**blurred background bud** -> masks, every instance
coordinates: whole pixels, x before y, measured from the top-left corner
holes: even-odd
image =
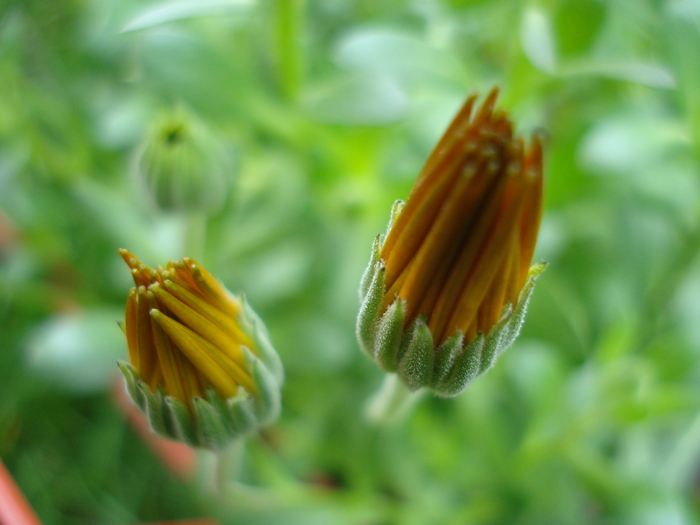
[[[361,286],[362,307],[358,319],[358,336],[362,347],[384,370],[397,373],[411,390],[426,387],[438,395],[451,396],[458,394],[476,377],[492,366],[497,356],[512,344],[521,327],[534,281],[544,268],[544,263],[530,268],[541,218],[543,180],[541,143],[537,135],[527,149],[522,139],[513,136],[513,126],[504,111],[494,109],[498,89],[493,89],[472,116],[476,95],[469,97],[428,159],[405,205],[400,202],[395,206],[386,239],[380,236],[374,244],[372,256]]]
[[[128,296],[126,307],[126,321],[122,326],[126,335],[129,352],[129,363],[119,363],[132,399],[147,416],[154,431],[161,435],[182,441],[190,445],[218,449],[232,440],[256,431],[260,425],[272,422],[278,417],[280,409],[280,389],[283,379],[282,363],[271,345],[265,327],[243,298],[233,296],[199,264],[189,258],[168,262],[165,268],[151,269],[126,250],[120,250],[121,255],[131,269],[135,284]]]
[[[217,212],[225,202],[230,185],[232,170],[222,146],[212,132],[201,122],[181,108],[174,111],[161,114],[153,123],[139,152],[137,160],[137,174],[152,199],[160,209],[168,211],[201,212],[209,214]]]

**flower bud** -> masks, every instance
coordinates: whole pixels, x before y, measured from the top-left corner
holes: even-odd
[[[150,269],[127,250],[120,250],[120,254],[130,268],[135,284],[129,294],[126,305],[126,319],[122,327],[126,335],[130,363],[119,363],[130,395],[137,405],[145,413],[155,433],[196,446],[219,449],[233,439],[255,432],[260,425],[272,422],[278,417],[280,409],[280,389],[283,379],[283,371],[280,359],[270,343],[265,327],[243,298],[234,296],[198,263],[188,258],[168,263],[165,268]]]
[[[387,234],[375,239],[369,264],[362,279],[360,290],[362,306],[358,317],[357,332],[361,347],[383,370],[396,373],[410,389],[426,388],[441,396],[456,396],[475,378],[492,366],[497,356],[513,343],[522,325],[535,280],[546,266],[542,263],[531,266],[541,215],[543,182],[541,141],[536,135],[527,149],[522,139],[513,136],[512,124],[503,110],[493,110],[498,91],[494,89],[472,116],[476,95],[469,97],[428,159],[405,205],[399,201],[394,207]]]
[[[215,137],[199,122],[180,111],[174,114],[164,115],[155,121],[148,134],[138,158],[138,174],[148,192],[158,207],[166,211],[204,212],[211,213],[218,211],[224,203],[228,190],[230,175],[225,156]]]

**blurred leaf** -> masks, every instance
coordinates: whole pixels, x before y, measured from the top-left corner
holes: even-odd
[[[561,68],[561,74],[575,76],[584,75],[595,75],[624,81],[659,89],[671,90],[676,87],[676,81],[667,68],[663,65],[632,60],[624,61],[607,60],[603,61],[595,60],[587,60],[579,62],[572,62]]]
[[[255,5],[255,0],[181,0],[179,1],[170,1],[146,8],[125,25],[121,32],[130,32],[139,31],[178,21],[196,18],[227,16],[244,13]]]
[[[344,76],[323,84],[317,83],[312,91],[308,92],[305,98],[304,104],[313,118],[323,123],[362,126],[386,125],[401,119],[406,113],[408,104],[406,96],[402,89],[388,76],[378,75],[362,75]]]
[[[134,204],[133,199],[125,199],[123,193],[84,178],[74,189],[76,197],[86,211],[89,218],[99,224],[105,234],[113,238],[115,254],[118,248],[125,247],[146,260],[164,260],[182,258],[181,233],[185,227],[182,216],[162,215],[156,218],[149,216],[148,211],[142,212],[133,208]],[[149,205],[144,196],[140,196],[144,201],[136,203],[145,209]]]
[[[697,486],[700,335],[698,324],[700,209],[700,2],[696,0],[453,0],[326,2],[233,0],[121,2],[110,0],[24,1],[0,7],[0,204],[15,230],[0,253],[0,355],[3,460],[45,524],[168,522],[209,515],[236,525],[304,523],[391,524],[582,524],[694,523],[700,515]],[[551,264],[533,300],[520,342],[487,374],[454,400],[425,397],[410,418],[391,429],[369,428],[363,421],[363,406],[382,377],[360,353],[354,336],[358,283],[373,237],[384,229],[392,201],[407,196],[430,151],[468,93],[502,86],[502,103],[525,139],[536,127],[546,127],[546,207],[537,255]],[[248,443],[241,481],[220,505],[198,483],[182,485],[161,468],[124,422],[102,391],[126,345],[117,326],[131,282],[115,248],[129,247],[153,265],[200,246],[211,272],[259,306],[288,371],[281,421]],[[222,207],[197,234],[185,218],[162,213],[144,203],[142,188],[132,183],[133,151],[156,112],[180,104],[216,128],[216,141],[235,152],[236,178]]]
[[[404,84],[411,83],[424,83],[431,79],[465,81],[467,74],[464,64],[450,50],[442,49],[428,45],[424,40],[411,33],[379,27],[363,27],[347,33],[339,41],[334,53],[335,62],[345,68],[389,77]]]
[[[95,391],[104,391],[109,385],[116,369],[116,360],[124,357],[126,349],[124,336],[117,323],[123,319],[123,311],[116,309],[92,309],[84,312],[59,315],[44,322],[35,328],[29,335],[26,345],[28,362],[31,367],[51,382],[70,392],[85,394]]]
[[[677,121],[662,114],[655,114],[651,108],[634,108],[630,113],[604,119],[596,123],[587,136],[582,139],[580,159],[588,169],[607,170],[623,173],[629,173],[633,170],[640,170],[652,163],[664,162],[666,154],[676,148],[689,146],[688,137]]]
[[[278,244],[272,249],[266,251],[264,255],[254,260],[240,278],[242,282],[246,283],[246,291],[256,302],[273,302],[291,296],[300,291],[308,275],[310,264],[310,252],[302,245],[293,241]]]
[[[552,73],[555,71],[557,59],[555,38],[548,13],[541,9],[534,6],[530,6],[525,9],[523,14],[521,30],[521,44],[524,53],[534,66],[547,73]]]
[[[696,148],[700,148],[700,99],[697,95],[697,90],[700,83],[700,61],[696,60],[700,52],[700,3],[696,1],[667,2],[665,31],[667,31],[671,62],[679,84],[678,96],[685,111],[688,124],[693,134],[693,140]]]
[[[558,51],[565,57],[577,56],[589,52],[605,20],[606,8],[603,2],[596,0],[561,0],[557,5],[554,23],[558,45]]]

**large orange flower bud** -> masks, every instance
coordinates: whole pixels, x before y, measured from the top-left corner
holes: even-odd
[[[541,218],[543,179],[541,141],[536,135],[528,148],[513,132],[513,125],[504,111],[493,109],[498,92],[495,88],[475,112],[476,95],[469,97],[430,156],[405,204],[397,203],[387,235],[377,239],[361,290],[363,304],[358,320],[358,336],[363,349],[387,371],[397,372],[410,388],[426,387],[441,395],[455,395],[465,388],[469,382],[492,365],[497,355],[512,343],[521,326],[534,280],[544,268],[543,263],[530,268]]]

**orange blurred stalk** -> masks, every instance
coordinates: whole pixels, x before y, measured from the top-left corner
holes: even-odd
[[[0,525],[41,525],[41,522],[6,469],[1,460],[0,462]]]

